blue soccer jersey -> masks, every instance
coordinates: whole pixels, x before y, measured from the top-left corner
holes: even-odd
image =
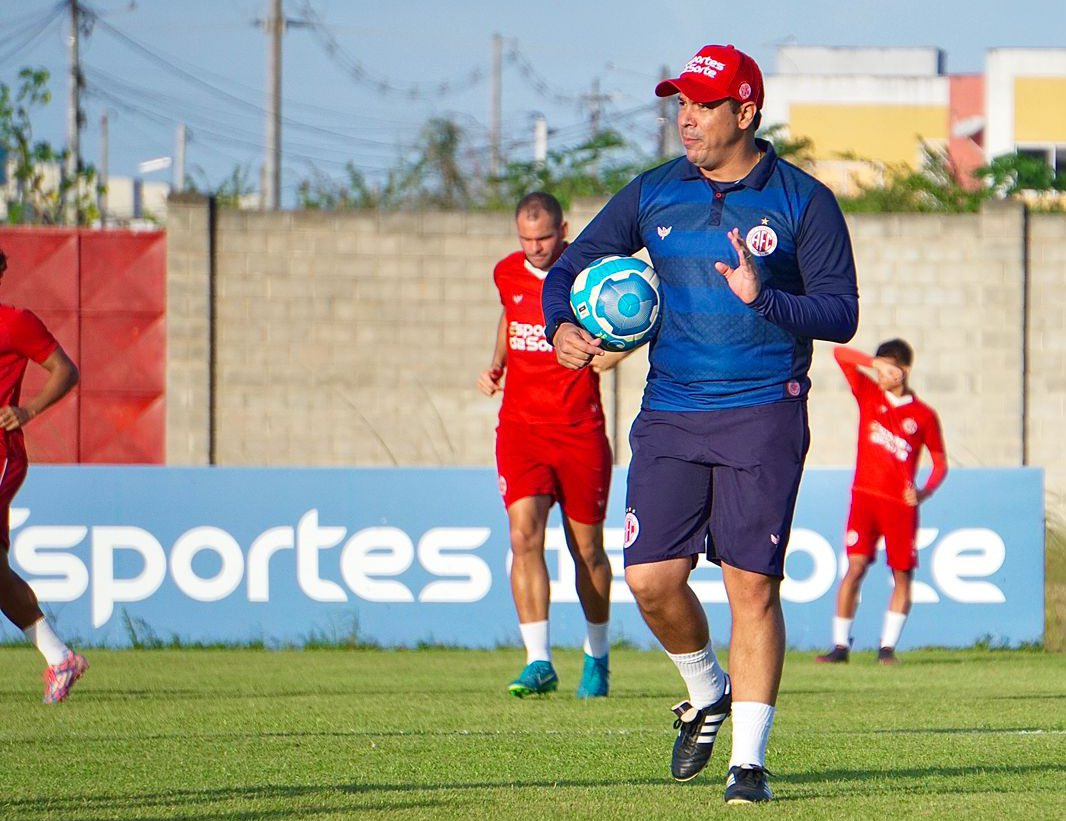
[[[854,261],[846,224],[832,193],[819,181],[777,156],[769,142],[757,141],[765,156],[743,180],[729,184],[711,182],[684,156],[639,175],[607,203],[551,270],[542,290],[549,341],[560,323],[574,320],[568,293],[577,274],[595,259],[610,254],[630,255],[646,247],[659,279],[663,298],[661,326],[649,349],[650,369],[642,407],[650,410],[693,411],[750,406],[803,397],[808,391],[813,338],[845,342],[854,335],[859,315]],[[762,283],[760,296],[748,306],[735,295],[713,265],[720,260],[735,268],[738,260],[726,232],[738,227]]]

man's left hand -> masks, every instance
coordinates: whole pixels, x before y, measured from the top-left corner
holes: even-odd
[[[738,256],[738,263],[736,267],[732,267],[721,261],[715,263],[716,270],[724,276],[734,294],[746,304],[752,303],[759,295],[761,288],[757,274],[751,263],[751,256],[742,239],[738,228],[734,228],[726,234]]]

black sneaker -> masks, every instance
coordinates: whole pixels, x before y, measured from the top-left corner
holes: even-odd
[[[898,663],[898,659],[895,654],[893,648],[889,647],[880,647],[878,653],[878,662],[882,664],[893,665]]]
[[[816,657],[816,662],[821,663],[844,663],[848,662],[849,656],[849,647],[836,644],[832,650],[825,654]]]
[[[768,772],[764,767],[756,766],[747,767],[735,766],[730,768],[727,780],[724,797],[727,804],[741,804],[766,802],[772,800],[774,796],[768,784]]]
[[[680,702],[672,708],[677,717],[673,728],[680,730],[673,748],[671,767],[672,777],[678,781],[688,781],[700,773],[710,759],[718,731],[731,710],[731,679],[726,675],[724,693],[715,703],[698,710],[687,701]]]

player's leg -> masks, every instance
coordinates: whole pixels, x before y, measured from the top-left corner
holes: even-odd
[[[884,617],[877,661],[883,664],[893,664],[897,662],[895,651],[911,608],[912,599],[911,594],[913,574],[917,564],[916,536],[918,523],[918,508],[901,504],[887,506],[884,517],[885,543],[887,561],[893,575],[893,590]]]
[[[828,653],[815,657],[818,663],[840,663],[848,661],[852,637],[851,632],[858,605],[861,586],[869,566],[876,554],[876,544],[881,535],[870,512],[870,502],[861,494],[853,494],[845,538],[848,562],[847,568],[838,588],[832,631],[833,647]]]
[[[603,545],[603,525],[582,523],[564,516],[564,529],[568,547],[575,564],[575,587],[586,621],[586,634],[582,675],[577,691],[578,698],[607,697],[609,689],[609,623],[612,570]]]
[[[764,802],[772,799],[765,758],[775,714],[785,650],[785,626],[780,597],[780,585],[784,575],[784,560],[809,439],[806,408],[804,403],[779,403],[746,410],[721,423],[717,432],[722,459],[714,473],[714,501],[710,523],[711,544],[721,566],[732,618],[729,667],[733,690],[732,750],[725,793],[726,803]]]
[[[694,434],[686,429],[687,415],[641,412],[629,437],[633,452],[628,481],[624,552],[626,579],[645,620],[677,668],[688,689],[688,699],[673,706],[677,732],[670,769],[675,780],[689,780],[697,775],[710,759],[719,728],[729,714],[731,699],[729,681],[714,652],[704,609],[688,582],[696,555],[704,551],[711,494],[710,467],[685,460]]]
[[[583,671],[577,691],[578,698],[605,697],[609,689],[609,629],[610,595],[613,573],[603,542],[603,521],[611,479],[611,451],[602,422],[597,420],[564,435],[555,456],[554,463],[567,546],[575,564],[576,591],[586,619]]]
[[[509,685],[509,692],[519,697],[530,694],[549,692],[557,689],[558,679],[552,663],[548,614],[549,608],[550,580],[545,558],[544,544],[546,523],[554,499],[548,495],[526,496],[511,503],[507,510],[510,529],[510,542],[512,555],[511,588],[526,654],[526,666],[518,678]]]
[[[68,696],[70,689],[88,667],[86,660],[80,655],[73,652],[56,634],[40,608],[38,600],[30,585],[9,566],[9,514],[10,504],[25,475],[25,465],[14,461],[10,466],[5,458],[0,480],[0,610],[18,628],[43,656],[48,666],[44,674],[45,687],[43,700],[47,703],[62,701]]]
[[[557,688],[558,678],[552,665],[548,616],[550,584],[544,553],[544,535],[549,510],[554,501],[554,478],[550,469],[538,456],[542,448],[539,435],[534,427],[501,421],[497,433],[496,451],[500,492],[508,515],[512,561],[510,582],[521,634],[527,655],[527,664],[519,676],[508,687],[509,692],[519,697],[532,693],[549,692]]]

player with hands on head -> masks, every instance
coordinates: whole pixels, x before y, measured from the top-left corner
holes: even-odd
[[[31,311],[0,303],[0,610],[42,654],[48,666],[44,673],[44,703],[65,701],[72,686],[89,667],[84,657],[72,651],[57,635],[42,611],[31,586],[10,567],[10,506],[24,480],[29,466],[22,429],[70,392],[80,379],[78,369],[38,317]],[[23,376],[30,360],[43,367],[48,373],[45,383],[35,396],[24,401],[21,396]],[[0,249],[0,283],[7,269],[7,256]]]
[[[834,355],[857,401],[859,412],[857,457],[846,535],[848,566],[838,590],[832,629],[834,646],[828,653],[816,657],[819,663],[847,663],[852,639],[851,633],[863,580],[876,555],[878,540],[884,538],[887,562],[893,576],[893,589],[884,618],[878,653],[879,662],[890,665],[897,661],[895,650],[912,604],[911,589],[917,557],[918,506],[932,495],[945,479],[948,470],[946,453],[939,419],[935,411],[916,396],[907,383],[913,362],[913,348],[901,338],[883,342],[872,357],[861,351],[844,347],[835,348]],[[922,488],[916,488],[915,480],[922,448],[927,448],[932,462],[932,471]]]
[[[557,501],[561,507],[565,540],[575,564],[577,594],[587,621],[583,673],[577,692],[579,699],[607,696],[609,689],[609,600],[612,572],[603,544],[603,524],[613,462],[600,399],[598,369],[571,369],[558,364],[545,336],[540,294],[545,276],[566,247],[566,225],[559,202],[549,194],[536,191],[520,200],[514,214],[521,250],[499,261],[493,274],[502,305],[492,360],[476,381],[480,391],[488,397],[503,392],[496,442],[498,479],[509,522],[512,559],[511,586],[528,663],[507,690],[517,697],[554,691],[559,685],[551,650],[549,626],[550,578],[544,554],[548,512]],[[608,367],[621,359],[620,355],[597,357]],[[595,353],[580,359],[585,366]]]
[[[732,715],[732,748],[724,794],[729,804],[772,800],[765,758],[783,666],[785,630],[780,598],[785,555],[809,437],[806,401],[813,339],[847,342],[857,327],[858,301],[854,262],[846,222],[831,192],[816,179],[776,156],[772,144],[756,138],[764,95],[762,75],[754,59],[731,46],[711,45],[701,48],[677,78],[659,83],[657,96],[677,95],[677,124],[685,155],[637,176],[608,202],[549,272],[543,291],[547,333],[561,365],[582,369],[599,353],[596,345],[576,325],[568,294],[577,275],[594,260],[610,254],[629,256],[645,248],[658,277],[662,299],[659,328],[649,347],[649,370],[641,408],[631,430],[623,552],[627,582],[645,620],[684,679],[689,697],[673,707],[676,730],[670,773],[679,782],[694,778],[708,764],[721,723]],[[732,619],[728,676],[713,649],[706,614],[688,579],[701,554],[720,566]]]

